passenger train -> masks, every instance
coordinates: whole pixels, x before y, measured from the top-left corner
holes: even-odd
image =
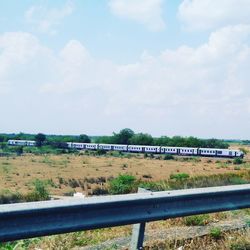
[[[68,148],[82,150],[94,150],[117,151],[122,152],[141,153],[164,154],[178,155],[189,156],[193,156],[216,157],[227,157],[231,158],[238,157],[244,158],[244,154],[241,150],[227,149],[208,148],[180,147],[155,146],[131,145],[109,144],[86,143],[67,142]],[[8,140],[8,145],[17,146],[36,146],[36,141],[21,140]]]

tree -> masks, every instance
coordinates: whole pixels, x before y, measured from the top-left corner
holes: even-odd
[[[133,135],[129,142],[131,143],[129,144],[136,145],[152,145],[153,143],[153,137],[151,135],[147,134],[139,133],[140,134]]]
[[[46,139],[46,135],[42,134],[43,133],[38,133],[35,137],[36,145],[37,147],[41,147],[44,143]]]
[[[90,143],[91,141],[89,137],[85,134],[81,134],[79,137],[79,142],[84,143]]]
[[[5,141],[5,137],[2,135],[0,135],[0,142],[4,142]]]
[[[23,147],[21,146],[19,146],[15,148],[17,155],[19,156],[23,154]]]
[[[129,140],[134,136],[134,131],[128,128],[124,128],[126,129],[122,129],[118,134],[114,133],[114,139],[115,143],[122,144],[129,144]]]

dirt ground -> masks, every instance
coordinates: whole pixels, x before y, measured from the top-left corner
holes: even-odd
[[[73,187],[66,184],[71,180],[84,180],[92,178],[104,178],[115,177],[121,174],[133,174],[137,179],[150,180],[155,181],[168,179],[171,174],[182,173],[186,173],[191,176],[204,175],[219,174],[231,172],[239,172],[232,163],[225,163],[230,159],[197,158],[193,158],[186,161],[179,157],[174,160],[150,159],[148,158],[144,159],[142,155],[136,157],[124,158],[105,156],[69,155],[44,155],[40,156],[34,155],[25,155],[17,157],[0,157],[0,191],[5,190],[18,191],[22,193],[27,192],[33,188],[33,183],[35,179],[46,180],[50,180],[50,194],[62,195],[68,192],[78,191],[83,193],[83,187]],[[245,160],[250,164],[250,159],[246,156]]]

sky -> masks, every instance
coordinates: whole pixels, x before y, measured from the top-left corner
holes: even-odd
[[[168,135],[194,136],[204,138],[250,139],[250,0],[63,0],[11,0],[0,1],[0,132],[11,133],[25,132],[27,133],[68,134],[109,135],[124,128],[130,128],[137,132],[149,133],[155,136]]]

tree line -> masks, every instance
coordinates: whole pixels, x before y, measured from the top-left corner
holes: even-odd
[[[214,148],[228,148],[229,144],[222,140],[214,139],[200,139],[192,136],[188,137],[175,136],[171,137],[166,136],[156,137],[146,133],[135,133],[132,129],[126,128],[121,130],[117,133],[114,132],[111,136],[99,136],[91,137],[85,134],[78,135],[46,135],[41,133],[35,134],[27,134],[23,133],[15,134],[0,134],[0,143],[6,143],[9,139],[24,140],[32,140],[36,141],[36,145],[39,147],[46,145],[51,146],[55,148],[67,148],[66,142],[98,143],[111,144],[120,144],[143,145],[169,146],[178,147],[191,147]]]
[[[169,146],[178,147],[190,147],[213,148],[228,148],[230,145],[222,140],[214,139],[200,139],[192,136],[188,137],[174,136],[172,137],[164,136],[156,138],[152,137],[150,134],[144,133],[134,133],[134,131],[128,128],[124,128],[119,133],[115,133],[111,136],[103,136],[96,138],[95,143],[120,144],[143,145]]]

